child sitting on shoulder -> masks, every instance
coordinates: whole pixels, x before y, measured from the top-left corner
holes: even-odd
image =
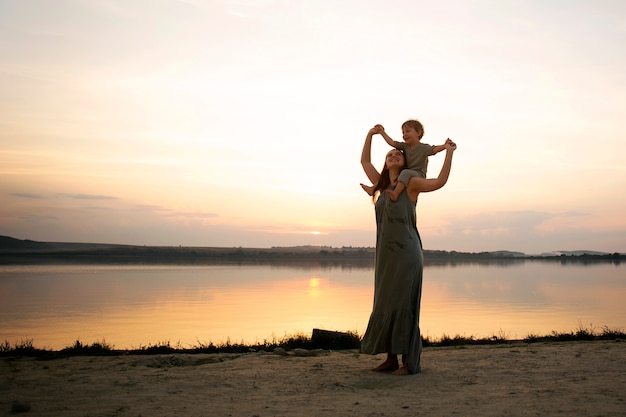
[[[421,142],[424,132],[423,125],[418,120],[410,119],[402,124],[402,135],[404,142],[395,141],[386,133],[383,126],[379,124],[375,126],[376,132],[382,135],[386,142],[391,146],[397,149],[404,151],[408,168],[401,172],[394,190],[385,190],[392,201],[396,201],[398,197],[406,187],[412,177],[417,177],[426,178],[428,159],[429,156],[437,154],[445,149],[445,145],[429,145]],[[369,186],[362,184],[362,188],[370,195],[373,195],[375,186]]]

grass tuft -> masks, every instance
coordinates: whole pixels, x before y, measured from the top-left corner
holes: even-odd
[[[33,339],[26,339],[19,342],[11,346],[9,342],[5,340],[4,343],[0,344],[0,356],[36,356],[47,353],[48,351],[40,349],[34,347],[33,343]]]
[[[111,345],[104,341],[97,341],[89,345],[77,340],[73,344],[57,352],[50,350],[35,348],[32,339],[23,340],[13,345],[6,341],[0,344],[0,356],[16,356],[49,357],[83,355],[92,355],[96,356],[130,354],[140,354],[144,355],[157,354],[188,353],[242,353],[264,351],[272,351],[277,348],[282,348],[286,350],[300,349],[315,349],[320,348],[309,335],[300,332],[290,335],[286,334],[280,338],[273,334],[270,338],[252,344],[241,342],[233,343],[229,338],[224,342],[218,343],[197,341],[194,346],[184,347],[179,342],[174,346],[168,341],[163,341],[157,344],[124,350],[117,350]],[[587,340],[613,340],[620,341],[626,338],[624,330],[620,328],[610,328],[606,326],[597,331],[591,326],[584,326],[580,324],[574,332],[560,332],[554,331],[547,335],[540,335],[530,332],[522,341],[527,343],[576,341]],[[444,333],[438,341],[427,336],[422,339],[424,347],[439,346],[445,346],[464,347],[468,345],[480,345],[503,344],[510,342],[506,333],[501,330],[490,337],[479,338],[472,336],[459,335],[451,336]],[[361,337],[356,331],[340,332],[342,337],[333,340],[332,345],[323,346],[324,349],[339,350],[360,349]]]
[[[83,344],[80,340],[76,340],[73,345],[67,347],[61,350],[60,353],[73,356],[82,355],[94,355],[99,356],[115,354],[115,351],[112,345],[109,345],[104,339],[102,342],[98,341],[95,342],[90,345],[86,344]]]
[[[550,335],[540,336],[536,334],[530,334],[522,340],[528,343],[547,342],[578,341],[605,340],[620,340],[625,338],[626,336],[623,329],[611,329],[605,326],[598,333],[591,325],[587,327],[579,323],[578,328],[573,332],[566,333],[553,331]]]

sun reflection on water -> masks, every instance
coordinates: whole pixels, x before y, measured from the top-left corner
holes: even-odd
[[[166,341],[187,347],[203,343],[240,342],[253,343],[294,333],[310,334],[313,328],[364,333],[371,310],[373,297],[373,269],[347,265],[338,267],[319,266],[315,268],[267,265],[141,268],[95,266],[91,269],[66,267],[62,268],[0,269],[0,339],[12,343],[32,339],[35,346],[60,349],[71,345],[77,338],[86,343],[104,340],[120,349],[145,346]],[[553,331],[573,331],[579,323],[623,329],[626,308],[622,301],[626,296],[623,268],[611,265],[573,268],[552,265],[528,263],[524,265],[504,267],[468,265],[425,269],[421,316],[422,333],[431,338],[440,338],[443,334],[487,337],[502,331],[512,338],[523,338],[530,333],[549,334]]]

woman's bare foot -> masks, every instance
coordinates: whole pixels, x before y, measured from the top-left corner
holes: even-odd
[[[392,375],[407,375],[409,374],[408,370],[406,366],[403,366],[392,372]]]
[[[392,359],[387,359],[386,361],[376,367],[371,369],[373,371],[381,372],[382,371],[397,371],[399,367],[399,365],[397,361],[397,359],[391,360]]]
[[[391,201],[395,202],[397,199],[398,198],[395,192],[391,190],[385,190],[386,194],[390,196]]]
[[[368,186],[362,183],[360,184],[363,189],[367,194],[371,196],[374,194],[374,190],[375,186]]]

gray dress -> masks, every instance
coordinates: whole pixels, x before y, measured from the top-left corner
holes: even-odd
[[[404,190],[396,202],[392,202],[386,193],[381,193],[375,204],[377,228],[375,274],[375,286],[373,308],[362,342],[361,352],[371,354],[386,353],[407,355],[409,373],[420,373],[420,360],[422,344],[419,325],[423,265],[423,256],[420,238],[416,226],[415,203],[410,201],[408,194]]]

